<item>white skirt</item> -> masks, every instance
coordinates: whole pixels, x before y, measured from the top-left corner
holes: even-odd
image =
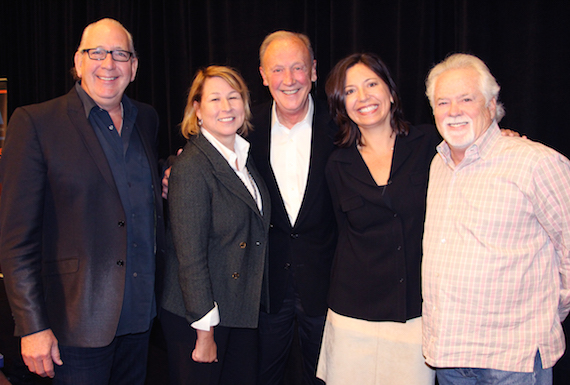
[[[327,315],[316,376],[325,381],[327,385],[343,385],[347,384],[368,385],[388,384],[393,385],[433,385],[435,381],[435,371],[426,364],[422,352],[422,326],[421,317],[409,320],[405,323],[386,321],[381,322],[361,320],[340,315],[329,309]]]

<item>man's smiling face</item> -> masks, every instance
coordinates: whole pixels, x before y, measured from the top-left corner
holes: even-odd
[[[308,108],[308,96],[312,87],[312,82],[316,80],[316,61],[311,62],[310,53],[302,41],[296,38],[275,40],[268,46],[262,59],[260,70],[263,80],[263,84],[267,86],[277,106],[278,114],[290,117],[298,117],[303,118]]]
[[[75,67],[77,75],[81,78],[81,86],[94,101],[101,107],[108,110],[119,105],[123,94],[130,82],[134,80],[138,64],[137,58],[132,58],[126,62],[120,62],[113,60],[112,55],[108,54],[104,60],[93,60],[89,58],[87,53],[80,52],[84,49],[101,48],[108,51],[121,50],[132,52],[126,32],[118,25],[107,22],[100,22],[92,27],[84,37],[81,48],[75,55]]]

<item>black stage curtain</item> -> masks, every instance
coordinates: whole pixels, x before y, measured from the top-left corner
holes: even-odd
[[[389,66],[400,89],[407,118],[413,123],[433,122],[429,105],[424,95],[424,79],[430,67],[451,52],[467,52],[481,57],[488,65],[502,87],[501,98],[508,111],[501,125],[518,131],[557,149],[568,156],[570,152],[570,131],[567,126],[563,98],[570,88],[569,66],[570,38],[565,26],[570,20],[570,1],[536,0],[159,0],[0,0],[0,77],[8,77],[8,114],[19,106],[44,101],[66,93],[74,84],[69,72],[82,30],[86,25],[103,17],[117,18],[133,34],[140,61],[137,79],[128,89],[128,96],[155,106],[161,118],[160,152],[163,157],[176,151],[184,142],[179,133],[188,87],[197,68],[211,64],[223,64],[238,68],[250,86],[253,104],[270,99],[258,73],[258,48],[265,35],[279,29],[304,32],[311,38],[318,62],[318,79],[315,89],[316,98],[324,98],[324,84],[330,68],[340,59],[351,53],[367,51],[379,54]]]
[[[160,152],[162,156],[172,153],[184,142],[178,131],[190,82],[197,68],[213,63],[233,66],[241,72],[249,85],[254,104],[270,98],[258,73],[258,48],[265,35],[279,29],[304,32],[311,38],[318,62],[318,80],[315,89],[316,98],[324,98],[324,85],[328,71],[338,60],[351,53],[367,51],[379,54],[389,66],[399,86],[407,118],[413,123],[433,122],[429,105],[424,95],[424,79],[430,67],[451,52],[466,52],[476,54],[486,62],[502,87],[501,97],[508,112],[501,125],[509,127],[547,144],[566,154],[570,154],[570,131],[566,126],[566,113],[562,100],[570,85],[568,61],[570,54],[570,36],[565,27],[570,19],[570,1],[520,0],[514,1],[420,0],[169,0],[0,0],[0,77],[8,77],[8,114],[18,106],[44,101],[65,93],[74,85],[69,71],[83,28],[89,23],[104,17],[117,18],[133,33],[140,60],[138,77],[128,90],[129,96],[153,105],[159,113],[162,123]]]

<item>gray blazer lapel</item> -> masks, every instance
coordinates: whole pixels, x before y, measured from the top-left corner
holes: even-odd
[[[223,157],[203,135],[196,135],[193,143],[203,152],[212,164],[214,171],[214,176],[229,190],[242,200],[255,212],[261,217],[262,216],[255,201],[240,178],[236,174],[225,159]],[[258,178],[259,181],[262,178]]]

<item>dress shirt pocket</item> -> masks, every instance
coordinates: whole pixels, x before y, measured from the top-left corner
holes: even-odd
[[[342,212],[347,212],[358,208],[363,206],[364,202],[361,196],[353,196],[348,198],[341,200],[340,204]]]
[[[67,259],[49,262],[44,263],[42,267],[43,272],[43,276],[68,274],[77,272],[79,268],[79,258],[71,258]]]

